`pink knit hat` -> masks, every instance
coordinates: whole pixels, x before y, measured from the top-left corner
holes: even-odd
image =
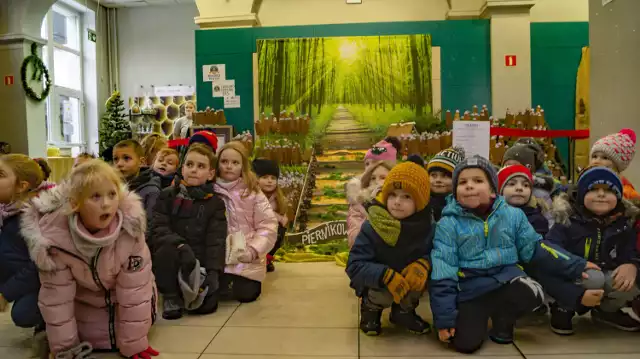
[[[374,160],[393,161],[395,162],[397,158],[397,151],[391,143],[382,140],[376,144],[370,149],[369,149],[365,155],[364,160],[370,159]]]
[[[626,128],[617,133],[608,135],[595,142],[591,149],[590,157],[597,152],[603,152],[614,163],[619,173],[622,172],[628,168],[635,155],[636,134],[632,129]]]

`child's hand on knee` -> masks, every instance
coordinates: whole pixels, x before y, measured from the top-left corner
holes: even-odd
[[[597,265],[594,263],[587,261],[586,265],[582,274],[582,278],[585,279],[589,279],[589,275],[588,275],[587,271],[592,270],[602,271],[601,270],[601,268]]]
[[[450,328],[448,329],[439,329],[438,333],[439,339],[440,341],[445,342],[449,342],[451,338],[453,338],[455,335],[455,328]]]
[[[621,265],[615,269],[612,275],[613,279],[613,287],[616,291],[627,292],[631,290],[634,286],[636,281],[637,271],[637,267],[633,264],[628,263]]]
[[[387,288],[394,298],[394,302],[399,304],[405,297],[409,292],[411,288],[409,284],[405,278],[400,274],[390,268],[386,270],[386,271],[383,277],[383,281]]]
[[[602,299],[604,294],[604,290],[600,289],[594,290],[596,289],[590,289],[585,291],[581,300],[581,304],[586,307],[595,307],[599,305],[600,305]]]
[[[406,279],[410,286],[411,291],[420,292],[424,292],[428,278],[429,277],[430,265],[428,261],[424,259],[420,259],[416,261],[409,264],[402,272],[402,276]]]

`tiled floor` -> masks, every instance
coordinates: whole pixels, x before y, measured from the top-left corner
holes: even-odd
[[[171,359],[297,359],[323,357],[328,359],[383,358],[463,358],[439,343],[434,335],[416,336],[390,327],[386,319],[383,323],[386,330],[383,336],[375,338],[363,336],[358,331],[358,306],[343,269],[332,263],[305,263],[301,264],[278,264],[276,272],[268,275],[263,295],[256,303],[239,305],[234,303],[226,303],[213,315],[201,317],[186,317],[181,320],[171,322],[160,320],[150,334],[152,346],[162,353],[158,358]],[[626,333],[605,329],[597,329],[587,320],[580,320],[579,333],[572,337],[559,337],[551,333],[546,325],[518,328],[516,345],[501,346],[488,342],[477,356],[505,359],[529,358],[538,359],[623,359],[640,358],[640,333]],[[29,358],[30,332],[14,328],[7,313],[0,315],[0,358]],[[424,317],[430,320],[428,305],[421,305],[419,310]],[[104,355],[99,358],[117,358],[117,355]]]

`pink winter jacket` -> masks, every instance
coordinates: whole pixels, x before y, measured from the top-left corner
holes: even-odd
[[[368,216],[365,208],[363,204],[368,201],[372,200],[378,192],[380,188],[373,187],[362,189],[360,177],[355,177],[346,183],[346,195],[349,205],[347,216],[347,232],[349,249],[353,246],[354,242],[360,231],[362,225]]]
[[[109,228],[92,235],[84,227],[76,214],[68,215],[68,186],[62,185],[40,194],[26,210],[22,218],[22,233],[28,244],[32,258],[40,270],[41,289],[38,303],[44,319],[51,350],[54,354],[71,348],[83,341],[90,342],[95,349],[119,350],[123,356],[130,357],[149,348],[147,334],[155,318],[157,298],[149,251],[144,236],[146,224],[145,213],[139,197],[125,189],[116,217]]]
[[[225,182],[218,178],[214,190],[221,196],[225,203],[227,211],[228,234],[243,232],[248,246],[255,250],[258,256],[252,263],[243,263],[232,265],[226,265],[225,272],[245,277],[252,280],[262,282],[266,275],[266,254],[275,246],[278,225],[276,216],[263,192],[251,193],[245,197],[242,197],[248,189],[241,177],[240,178],[231,182]]]

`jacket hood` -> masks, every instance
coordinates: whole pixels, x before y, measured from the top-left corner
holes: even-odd
[[[567,226],[571,225],[571,217],[576,214],[575,201],[572,195],[576,193],[571,191],[568,193],[561,193],[554,198],[553,201],[551,212],[554,222]],[[634,222],[638,219],[640,219],[640,209],[628,200],[624,199],[621,201],[624,206],[624,216],[629,218],[630,222]]]
[[[69,197],[71,189],[69,185],[63,184],[50,190],[41,192],[39,196],[28,203],[23,210],[24,214],[21,218],[21,232],[24,237],[30,253],[31,258],[41,270],[50,271],[55,270],[55,264],[48,251],[50,247],[56,245],[56,239],[47,237],[41,232],[40,221],[44,216],[58,211],[71,212]],[[140,197],[122,185],[122,196],[118,208],[122,215],[122,230],[138,241],[145,241],[144,236],[147,224],[145,212]]]
[[[363,204],[374,199],[379,192],[381,188],[378,186],[371,186],[367,188],[362,188],[360,178],[353,178],[345,185],[346,189],[346,197],[349,204]]]
[[[129,187],[130,189],[135,190],[136,190],[146,184],[151,180],[153,172],[148,166],[147,168],[142,168],[137,176],[130,180]]]

